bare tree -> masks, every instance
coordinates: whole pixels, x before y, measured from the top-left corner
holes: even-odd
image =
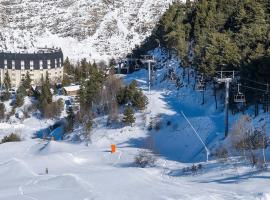
[[[117,77],[113,75],[109,75],[106,80],[104,85],[100,93],[100,98],[99,102],[100,106],[105,114],[108,114],[108,119],[110,123],[113,122],[117,122],[118,120],[119,111],[117,99],[117,95],[120,90],[123,86],[124,85],[122,79],[118,78]]]
[[[260,129],[254,127],[252,123],[252,121],[250,117],[245,115],[240,118],[236,123],[233,128],[229,136],[231,141],[232,146],[237,152],[241,152],[242,155],[253,167],[257,165],[260,161],[258,150],[262,149],[262,152],[263,162],[266,163],[265,157],[264,150],[268,146],[269,142],[269,138],[266,134],[263,127]]]

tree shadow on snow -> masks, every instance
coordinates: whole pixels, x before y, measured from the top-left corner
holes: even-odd
[[[228,184],[237,183],[245,181],[252,179],[270,179],[270,176],[266,175],[265,174],[264,176],[262,171],[250,171],[252,172],[247,172],[240,175],[236,174],[232,176],[224,178],[216,179],[205,181],[201,181],[198,183],[211,183]]]

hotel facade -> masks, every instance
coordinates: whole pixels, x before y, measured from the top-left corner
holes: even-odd
[[[16,53],[0,51],[0,82],[2,86],[5,76],[6,72],[8,72],[11,82],[12,87],[18,88],[20,84],[24,79],[28,71],[33,85],[37,85],[40,83],[42,76],[45,78],[47,71],[49,76],[51,83],[58,83],[62,81],[63,77],[63,54],[61,49],[38,48],[35,52],[31,53],[25,52]]]

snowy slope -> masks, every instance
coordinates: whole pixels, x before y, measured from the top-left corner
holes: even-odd
[[[127,54],[136,44],[140,44],[151,32],[157,22],[173,0],[22,0],[0,0],[0,49],[13,50],[18,50],[25,47],[29,49],[33,47],[56,46],[62,48],[65,56],[68,56],[75,60],[85,57],[97,60],[106,59],[110,57],[119,57]]]
[[[184,86],[178,91],[170,81],[161,81],[166,69],[158,70],[157,79],[150,94],[147,90],[147,70],[141,70],[125,77],[126,83],[136,79],[150,100],[146,111],[136,114],[136,125],[132,127],[106,128],[106,117],[96,119],[96,126],[93,131],[92,144],[75,144],[67,141],[59,142],[50,142],[37,139],[31,139],[32,133],[43,127],[46,127],[46,121],[42,121],[32,118],[25,121],[21,124],[6,124],[0,123],[0,138],[9,132],[20,131],[24,139],[23,142],[0,144],[0,200],[29,199],[48,200],[57,200],[61,199],[70,200],[77,199],[88,200],[92,199],[101,200],[131,200],[143,199],[152,200],[241,200],[270,200],[269,180],[270,172],[260,172],[235,158],[230,158],[228,162],[220,162],[211,157],[210,163],[205,163],[205,153],[200,143],[185,120],[179,113],[183,110],[211,150],[223,136],[222,127],[223,115],[221,110],[215,111],[213,104],[213,97],[210,91],[206,96],[205,105],[201,105],[201,95],[194,91],[191,85],[187,87],[184,80]],[[153,146],[159,155],[155,167],[142,169],[134,166],[134,157],[140,149],[149,148],[149,143],[153,142]],[[200,162],[204,168],[197,175],[183,174],[183,168],[191,166],[193,162]],[[162,119],[162,128],[157,131],[147,129],[150,120],[158,116]],[[182,70],[177,68],[179,62],[174,59],[168,62],[168,67],[174,68],[180,75]],[[110,144],[117,144],[117,151],[114,155],[110,153]],[[161,57],[160,52],[156,50],[155,54]],[[50,174],[44,174],[47,167]],[[171,125],[167,125],[167,121],[171,121]],[[270,153],[268,148],[268,161]],[[261,116],[255,120],[260,120]]]

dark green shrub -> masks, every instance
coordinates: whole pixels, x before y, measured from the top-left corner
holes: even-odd
[[[21,139],[19,135],[12,133],[9,135],[4,137],[1,141],[1,143],[14,142],[22,141],[21,140]]]
[[[137,83],[136,81],[132,81],[132,82],[130,85],[120,89],[117,94],[117,101],[119,105],[123,105],[129,103],[131,103],[133,107],[139,110],[143,110],[145,109],[147,104],[148,104],[148,100],[146,96],[144,95],[142,91],[137,88]]]
[[[1,97],[1,101],[8,101],[10,99],[11,95],[8,91],[4,91],[6,92],[2,92]]]

